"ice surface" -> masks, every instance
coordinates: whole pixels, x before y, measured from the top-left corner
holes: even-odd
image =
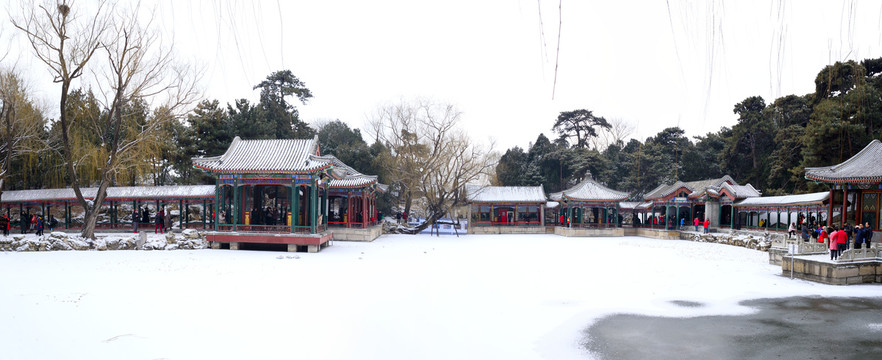
[[[831,286],[783,277],[779,266],[768,265],[768,253],[721,244],[639,238],[568,238],[549,235],[385,236],[370,243],[334,242],[333,246],[313,254],[224,250],[16,252],[0,253],[0,357],[12,359],[118,359],[122,358],[217,359],[590,359],[580,348],[583,332],[592,322],[608,314],[623,313],[684,317],[747,313],[753,310],[737,303],[747,299],[795,296],[882,296],[879,286]],[[681,307],[671,301],[701,302],[701,307]],[[149,234],[151,243],[160,236]]]

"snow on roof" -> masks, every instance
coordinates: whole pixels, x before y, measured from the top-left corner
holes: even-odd
[[[622,209],[628,209],[641,210],[650,208],[653,204],[650,202],[620,202],[618,206]]]
[[[555,201],[548,201],[545,206],[547,207],[545,208],[555,208],[559,206],[560,204],[559,202]]]
[[[847,160],[839,164],[825,167],[806,167],[805,179],[831,183],[841,183],[845,182],[854,183],[869,183],[873,184],[882,182],[882,151],[882,142],[874,139],[862,150]]]
[[[724,182],[723,187],[724,188],[731,191],[736,198],[740,198],[757,197],[761,196],[761,192],[755,188],[751,184],[741,185],[725,183]]]
[[[192,159],[194,166],[211,172],[228,173],[301,173],[318,171],[331,165],[329,161],[318,156],[318,141],[317,136],[312,139],[283,139],[261,140],[242,140],[237,136],[223,155],[215,157],[204,158],[200,157]]]
[[[737,185],[733,178],[728,175],[724,175],[723,177],[715,179],[710,179],[686,182],[678,181],[670,185],[662,184],[645,195],[644,199],[648,200],[662,198],[668,196],[678,189],[685,187],[689,190],[691,194],[698,194],[706,192],[710,188],[714,187],[716,191],[726,183]]]
[[[750,197],[735,204],[736,207],[757,206],[757,207],[768,206],[806,205],[821,204],[828,200],[830,193],[828,192],[820,192],[816,193],[813,193],[797,195],[775,196],[765,197]]]
[[[331,188],[342,188],[363,187],[377,182],[378,177],[373,175],[364,175],[332,155],[324,155],[322,156],[315,157],[316,160],[325,161],[333,165],[333,169],[330,174],[335,178],[328,183]]]
[[[546,203],[546,198],[542,186],[482,186],[470,185],[466,187],[467,197],[471,202],[539,202]]]
[[[147,186],[125,187],[108,187],[107,192],[107,199],[113,200],[124,199],[148,199],[171,198],[214,198],[215,185],[182,185],[180,186]],[[2,195],[2,203],[32,202],[58,200],[71,200],[76,199],[73,189],[67,188],[63,189],[49,189],[4,191]],[[84,197],[88,199],[94,199],[97,193],[97,188],[81,188]]]
[[[613,190],[598,183],[591,179],[586,179],[575,186],[559,193],[552,194],[552,200],[560,200],[565,198],[576,201],[620,201],[625,199],[630,195],[627,193]]]

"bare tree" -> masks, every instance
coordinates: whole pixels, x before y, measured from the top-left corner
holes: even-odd
[[[599,151],[605,150],[608,146],[621,143],[624,144],[626,139],[634,133],[635,129],[634,125],[620,118],[613,118],[608,121],[610,128],[602,128],[599,136],[592,139],[592,146]]]
[[[490,159],[491,151],[475,146],[458,126],[462,114],[451,104],[437,104],[422,98],[411,103],[403,102],[381,108],[370,122],[379,139],[391,150],[391,158],[383,162],[392,182],[399,191],[399,196],[405,204],[405,212],[409,212],[412,202],[418,197],[426,213],[427,220],[418,227],[408,232],[416,233],[430,226],[448,213],[450,209],[465,203],[465,185],[476,181],[495,165]]]
[[[105,8],[103,1],[85,22],[85,26],[70,33],[70,28],[82,23],[72,13],[72,6],[65,1],[54,7],[47,5],[25,8],[23,20],[14,22],[15,26],[26,33],[38,58],[46,64],[62,87],[60,108],[64,159],[71,185],[81,206],[85,209],[84,225],[81,236],[94,239],[94,230],[100,208],[106,197],[106,190],[120,170],[126,156],[135,156],[140,145],[156,140],[155,133],[164,124],[182,115],[186,107],[197,99],[196,72],[189,68],[177,66],[173,60],[171,47],[162,47],[158,36],[141,25],[137,18],[139,7],[129,10]],[[104,54],[106,62],[90,65],[90,69],[96,76],[95,84],[104,96],[103,106],[105,111],[103,128],[99,131],[104,149],[97,193],[93,200],[86,200],[81,192],[69,133],[70,128],[66,113],[66,101],[71,81],[81,76],[86,66],[97,52]],[[130,121],[123,111],[126,104],[134,100],[159,101],[163,104],[144,122]]]

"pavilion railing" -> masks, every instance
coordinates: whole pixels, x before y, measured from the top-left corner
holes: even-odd
[[[857,249],[852,248],[844,251],[838,258],[835,262],[848,262],[867,261],[882,260],[882,253],[879,249],[875,248],[865,248]]]
[[[541,221],[527,221],[505,222],[481,221],[473,222],[471,223],[475,226],[542,226]]]

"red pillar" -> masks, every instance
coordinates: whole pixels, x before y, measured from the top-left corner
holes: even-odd
[[[843,184],[843,200],[842,207],[841,222],[840,226],[843,228],[846,222],[847,210],[847,198],[848,192],[845,184]]]
[[[832,186],[831,188],[829,197],[828,214],[828,223],[825,225],[829,227],[833,225],[833,219],[832,221],[833,212],[833,208],[834,190]]]
[[[352,216],[354,215],[352,209],[352,190],[346,190],[346,227],[348,228],[352,227]]]
[[[362,190],[362,202],[363,206],[362,213],[362,228],[366,228],[367,226],[369,215],[368,211],[366,191]]]

